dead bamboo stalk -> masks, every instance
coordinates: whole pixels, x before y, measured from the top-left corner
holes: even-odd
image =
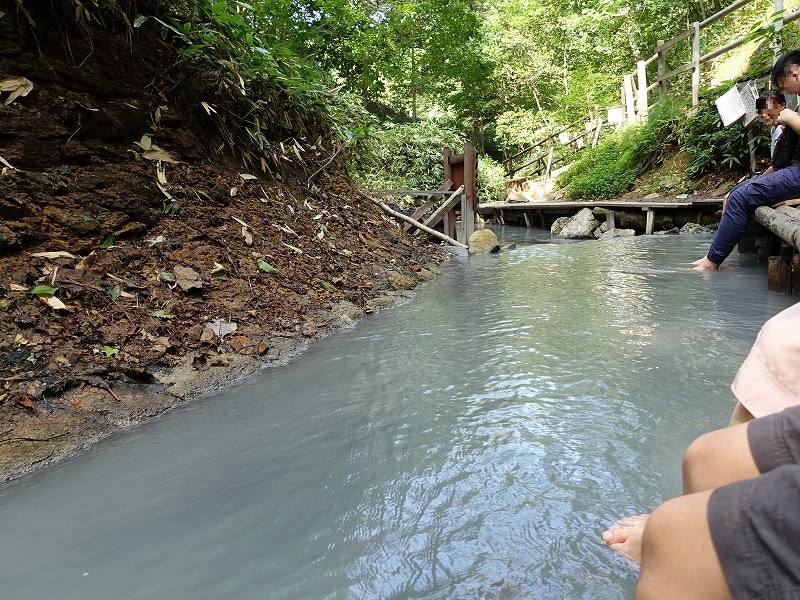
[[[378,206],[388,214],[396,218],[400,219],[409,223],[422,231],[447,243],[454,246],[467,249],[468,246],[440,232],[428,227],[404,214],[394,210],[384,203],[366,194],[360,190],[357,192]]]

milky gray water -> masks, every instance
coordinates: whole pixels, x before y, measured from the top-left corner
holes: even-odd
[[[354,328],[318,342],[293,364],[264,371],[236,385],[120,433],[65,462],[0,487],[0,595],[4,600],[273,599],[618,599],[631,597],[636,576],[598,541],[601,530],[619,516],[642,512],[680,491],[680,457],[686,445],[699,433],[726,424],[733,404],[729,384],[763,321],[789,305],[793,299],[766,293],[766,270],[751,257],[732,256],[727,270],[705,276],[674,268],[705,253],[710,236],[649,236],[606,241],[552,244],[543,232],[509,227],[497,230],[504,241],[517,241],[517,249],[497,255],[455,258],[407,304],[369,317]]]

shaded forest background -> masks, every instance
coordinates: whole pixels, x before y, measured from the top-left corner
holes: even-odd
[[[265,1],[203,0],[120,2],[105,0],[61,0],[51,14],[63,27],[88,31],[100,24],[110,33],[128,36],[131,45],[146,44],[157,54],[166,44],[187,64],[209,75],[182,91],[188,105],[200,102],[205,112],[197,117],[216,145],[243,155],[245,163],[280,169],[278,156],[288,153],[278,144],[290,136],[322,133],[335,139],[352,175],[367,188],[436,188],[440,182],[441,147],[459,148],[467,138],[480,150],[482,200],[493,200],[504,186],[499,161],[568,123],[619,103],[621,77],[634,69],[636,60],[648,58],[659,40],[668,39],[731,3],[714,1],[654,1],[476,0],[269,0]],[[629,188],[644,167],[651,167],[669,154],[685,149],[689,155],[677,165],[692,178],[720,169],[744,170],[747,160],[746,135],[740,126],[723,131],[712,102],[734,82],[768,74],[773,52],[770,38],[754,36],[751,43],[716,60],[704,73],[703,102],[698,110],[688,106],[689,77],[671,82],[669,107],[653,112],[661,120],[644,144],[617,139],[605,154],[631,152],[636,155],[621,179],[616,171],[603,174]],[[775,18],[771,1],[755,0],[704,31],[704,43],[714,48]],[[34,22],[29,15],[39,2],[15,0],[15,7],[0,18]],[[688,43],[668,54],[668,70],[691,59]],[[572,195],[603,197],[621,192],[592,185],[571,191]],[[797,27],[792,23],[783,30],[783,49],[796,47]],[[70,49],[76,66],[86,57]],[[40,23],[29,34],[40,35],[47,23]]]

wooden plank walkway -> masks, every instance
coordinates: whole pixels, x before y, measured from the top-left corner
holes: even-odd
[[[650,200],[645,199],[631,200],[579,201],[559,201],[505,202],[497,202],[481,203],[477,206],[481,211],[504,210],[530,210],[579,209],[589,207],[641,209],[670,208],[681,208],[695,206],[713,206],[722,204],[722,198],[696,198],[698,199]]]
[[[507,215],[509,220],[531,227],[533,222],[533,215],[537,215],[541,226],[548,227],[544,215],[565,214],[575,213],[584,208],[602,208],[607,210],[607,218],[610,228],[614,227],[614,211],[642,211],[646,212],[645,234],[652,234],[654,230],[656,208],[660,211],[688,210],[697,209],[704,212],[714,211],[722,206],[722,198],[666,198],[659,198],[628,200],[582,201],[564,201],[492,202],[479,204],[477,212],[484,218],[490,218],[501,224],[505,224]]]

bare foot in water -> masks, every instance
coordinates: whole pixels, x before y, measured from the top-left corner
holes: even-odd
[[[611,550],[624,559],[637,571],[641,561],[641,552],[642,536],[649,514],[631,516],[621,519],[612,525],[608,530],[604,531],[601,537]]]
[[[719,265],[711,261],[705,255],[704,257],[690,264],[695,265],[693,270],[704,271],[710,271],[719,269]]]

